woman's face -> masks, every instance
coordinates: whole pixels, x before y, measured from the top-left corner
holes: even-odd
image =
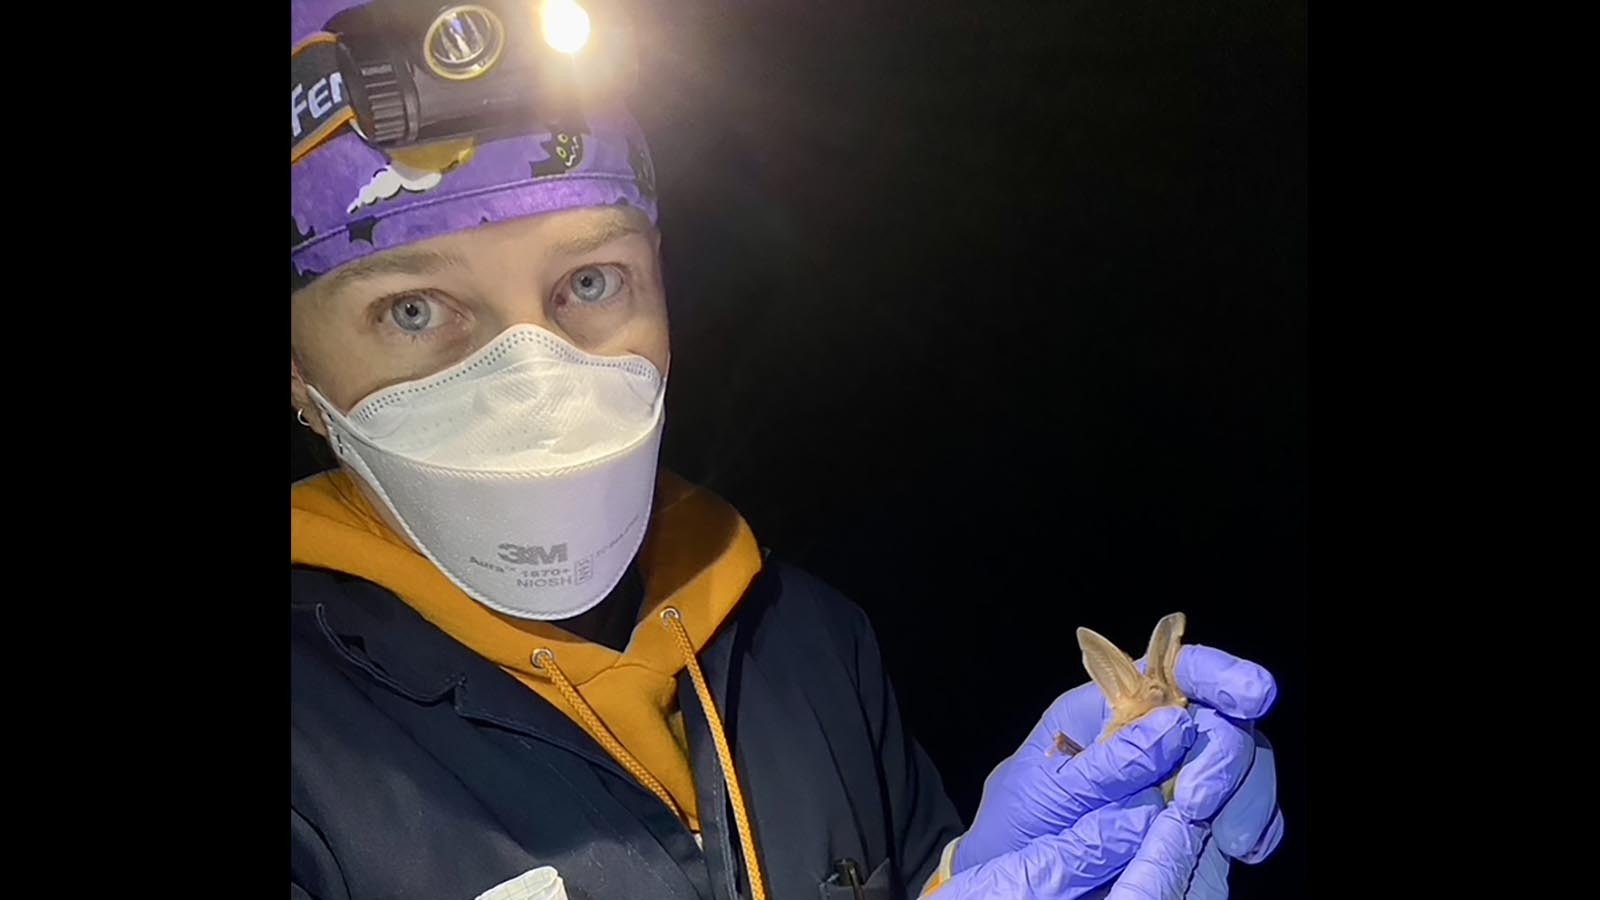
[[[642,215],[619,207],[562,211],[427,240],[348,263],[294,294],[291,305],[292,401],[319,435],[327,432],[306,388],[314,385],[331,404],[345,413],[375,390],[435,373],[465,358],[513,325],[532,324],[560,335],[579,348],[598,355],[635,354],[648,360],[665,376],[669,357],[668,320],[658,260],[659,235]]]

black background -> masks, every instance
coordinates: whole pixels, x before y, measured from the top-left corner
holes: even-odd
[[[1305,2],[1045,2],[923,3],[677,0],[638,8],[645,79],[635,105],[656,155],[674,341],[664,463],[735,502],[766,546],[835,584],[870,612],[910,724],[938,765],[963,815],[972,815],[989,768],[1011,751],[1055,695],[1085,680],[1071,631],[1084,624],[1135,650],[1161,613],[1186,611],[1190,638],[1259,661],[1277,676],[1281,699],[1261,727],[1275,745],[1287,836],[1272,861],[1232,871],[1235,898],[1304,896],[1311,813],[1307,806],[1307,31]],[[302,475],[313,463],[298,439],[290,474]]]

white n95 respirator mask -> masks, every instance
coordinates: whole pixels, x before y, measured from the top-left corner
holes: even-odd
[[[556,620],[578,615],[599,603],[618,583],[643,540],[651,511],[664,409],[664,378],[651,363],[637,356],[605,357],[588,354],[543,328],[519,324],[461,362],[432,376],[379,390],[342,415],[314,388],[310,394],[323,414],[334,453],[375,492],[418,549],[469,596],[498,612],[525,619]]]

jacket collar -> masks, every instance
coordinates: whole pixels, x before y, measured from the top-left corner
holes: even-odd
[[[387,590],[360,579],[322,570],[294,568],[292,572],[291,612],[301,633],[327,641],[338,654],[385,687],[422,704],[437,702],[451,695],[456,713],[471,720],[493,724],[570,751],[631,781],[631,777],[580,727],[509,674],[439,630]]]

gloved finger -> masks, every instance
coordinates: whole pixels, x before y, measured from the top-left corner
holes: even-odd
[[[990,775],[973,826],[958,847],[953,861],[957,871],[1021,848],[1034,839],[1070,828],[1089,812],[1158,785],[1179,768],[1196,736],[1194,720],[1181,709],[1160,709],[1129,725],[1106,741],[1093,743],[1073,757],[1019,754],[1007,760]]]
[[[956,874],[935,893],[939,900],[974,900],[1000,897],[1019,900],[1080,900],[1116,876],[1135,856],[1161,810],[1162,800],[1158,790],[1152,788],[1118,803],[1095,809],[1063,832],[1039,837],[1020,849],[1002,855]]]
[[[1177,810],[1169,806],[1156,817],[1138,850],[1107,896],[1109,900],[1181,900],[1188,888],[1201,854],[1209,830],[1206,825],[1185,820]]]
[[[1212,836],[1206,836],[1199,860],[1182,900],[1225,900],[1229,895],[1228,879],[1230,864],[1228,857],[1222,852]],[[1107,884],[1085,896],[1082,900],[1105,900],[1114,888],[1115,884]]]
[[[1246,853],[1238,857],[1239,861],[1249,864],[1256,864],[1270,857],[1280,843],[1284,833],[1284,818],[1281,808],[1275,812],[1273,820],[1263,836],[1256,846]]]
[[[1282,825],[1276,794],[1275,754],[1266,737],[1253,732],[1250,764],[1239,786],[1222,806],[1211,823],[1220,847],[1228,857],[1254,862],[1266,858],[1275,849],[1277,839],[1270,834],[1276,818],[1278,833],[1281,837]]]
[[[1203,645],[1186,645],[1181,650],[1174,670],[1179,689],[1192,700],[1214,708],[1232,718],[1249,720],[1258,719],[1268,711],[1276,699],[1277,690],[1275,680],[1267,670],[1255,663]]]
[[[1229,862],[1218,846],[1213,834],[1206,837],[1201,855],[1183,900],[1226,900],[1229,892],[1228,882]]]
[[[1162,708],[1154,711],[1120,730],[1105,741],[1091,743],[1079,754],[1069,757],[1052,757],[1046,760],[1045,771],[1051,776],[1037,796],[1039,805],[1057,809],[1071,821],[1097,807],[1159,784],[1177,770],[1196,740],[1197,730],[1195,721],[1185,710]]]
[[[1197,735],[1178,773],[1173,802],[1187,819],[1198,821],[1209,820],[1232,798],[1243,782],[1255,759],[1256,745],[1252,734],[1208,707],[1196,707],[1194,713]]]

